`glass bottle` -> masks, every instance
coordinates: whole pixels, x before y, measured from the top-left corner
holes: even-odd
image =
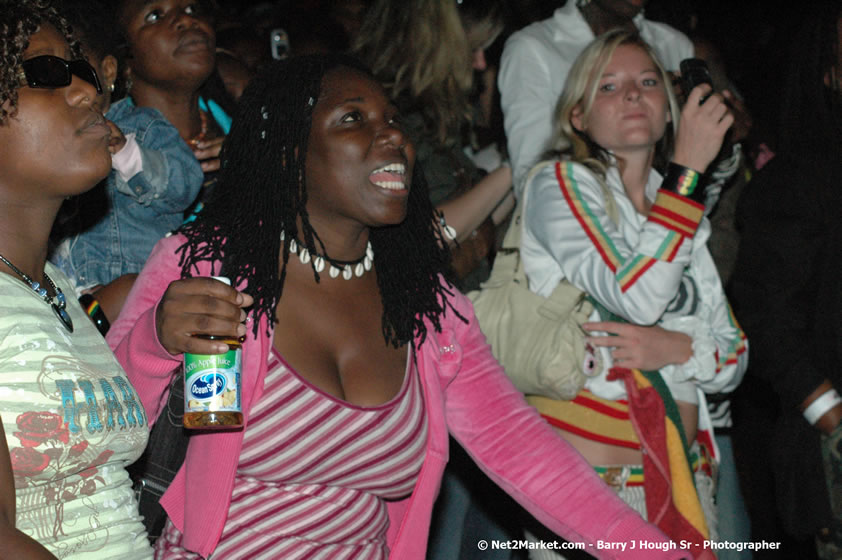
[[[227,429],[243,427],[243,418],[241,404],[241,386],[242,352],[241,340],[233,337],[208,334],[192,334],[197,338],[222,341],[228,345],[228,351],[222,354],[198,354],[184,353],[184,427],[192,429]],[[213,278],[230,286],[230,280],[225,277],[213,277]]]

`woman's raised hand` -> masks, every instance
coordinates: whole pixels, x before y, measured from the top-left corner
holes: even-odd
[[[207,340],[192,336],[196,334],[209,334],[234,338],[245,336],[246,328],[243,322],[247,318],[244,309],[253,303],[252,297],[208,276],[172,281],[159,303],[156,312],[156,327],[158,339],[163,347],[174,356],[185,352],[200,354],[219,354],[228,351],[228,347],[224,342]]]
[[[725,134],[734,122],[734,118],[722,95],[715,93],[710,94],[711,86],[703,83],[692,90],[683,108],[676,138],[673,162],[692,169],[700,173],[704,172],[717,155],[721,147]],[[703,103],[699,103],[706,95],[710,95]]]

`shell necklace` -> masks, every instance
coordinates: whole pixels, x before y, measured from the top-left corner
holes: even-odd
[[[339,261],[331,258],[326,255],[311,254],[309,250],[294,239],[291,239],[289,243],[289,252],[297,255],[301,263],[306,264],[313,262],[312,266],[317,273],[321,273],[329,264],[329,274],[331,278],[336,278],[341,275],[343,279],[350,280],[354,277],[361,277],[372,268],[374,255],[370,240],[367,242],[365,254],[357,260],[351,261]],[[282,244],[285,239],[285,232],[282,231],[280,237]]]
[[[50,306],[65,328],[71,333],[73,332],[73,323],[71,318],[66,309],[66,299],[62,291],[52,280],[45,271],[44,278],[47,283],[52,289],[55,295],[51,297],[45,288],[26,274],[20,270],[0,253],[0,260],[28,284],[30,288]]]

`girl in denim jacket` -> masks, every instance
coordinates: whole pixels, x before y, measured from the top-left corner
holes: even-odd
[[[181,224],[185,209],[196,199],[203,181],[202,168],[190,148],[173,125],[155,107],[137,107],[129,97],[110,105],[118,76],[117,54],[119,50],[117,37],[101,14],[107,13],[98,2],[78,2],[64,6],[75,28],[83,32],[82,42],[85,55],[102,76],[103,92],[96,100],[112,127],[112,171],[101,186],[78,200],[78,210],[73,219],[73,233],[59,245],[52,260],[76,282],[78,292],[91,292],[102,302],[107,316],[115,318],[120,304],[114,305],[114,296],[121,302],[135,275],[142,267],[156,242]]]

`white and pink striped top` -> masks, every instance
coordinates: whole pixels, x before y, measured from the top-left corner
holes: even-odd
[[[302,379],[273,349],[263,395],[251,410],[225,527],[219,543],[212,556],[213,560],[262,559],[387,559],[388,553],[385,537],[389,521],[384,500],[403,498],[412,492],[424,459],[427,429],[422,389],[410,349],[404,382],[396,397],[382,405],[367,408],[353,405],[325,393]],[[156,558],[169,560],[196,559],[201,557],[180,547],[181,533],[169,522],[156,544]]]

